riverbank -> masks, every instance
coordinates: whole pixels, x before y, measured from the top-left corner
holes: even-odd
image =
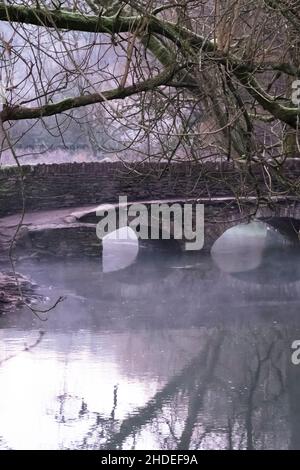
[[[0,272],[0,315],[19,307],[25,302],[31,302],[38,297],[35,295],[35,291],[36,285],[28,278],[18,273],[15,274],[11,272]]]

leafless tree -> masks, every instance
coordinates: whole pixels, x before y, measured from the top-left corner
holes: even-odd
[[[300,110],[291,100],[293,82],[299,78],[298,41],[297,33],[300,20],[300,7],[296,1],[193,0],[145,1],[123,0],[108,2],[104,0],[30,1],[10,1],[0,3],[0,17],[3,27],[1,35],[1,79],[5,94],[5,102],[0,116],[4,132],[10,134],[12,144],[17,145],[23,136],[37,126],[43,126],[50,136],[64,140],[67,129],[75,123],[83,128],[94,153],[104,147],[100,134],[104,130],[110,141],[107,151],[121,151],[120,156],[130,154],[142,159],[151,157],[168,161],[186,159],[196,160],[217,157],[223,157],[240,161],[266,161],[298,155],[298,122]]]

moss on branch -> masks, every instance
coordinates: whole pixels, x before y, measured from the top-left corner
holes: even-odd
[[[140,15],[128,16],[115,15],[108,17],[92,15],[85,15],[62,10],[50,10],[19,5],[6,5],[0,2],[0,20],[34,25],[44,27],[95,33],[101,33],[112,34],[116,33],[138,31],[142,28],[150,39],[142,40],[144,44],[157,58],[164,66],[169,65],[176,56],[170,48],[166,47],[159,37],[168,39],[176,46],[175,51],[179,51],[186,58],[194,61],[197,57],[197,52],[205,53],[208,60],[226,66],[226,70],[230,70],[232,75],[236,77],[240,83],[270,115],[296,129],[300,112],[300,108],[283,106],[263,90],[254,75],[257,70],[255,65],[242,62],[237,58],[219,51],[216,44],[186,28],[150,15],[146,17]],[[4,109],[0,116],[3,121],[36,118],[58,114],[70,109],[97,103],[107,100],[121,99],[143,91],[148,91],[169,82],[170,67],[155,78],[151,78],[137,85],[123,89],[109,90],[101,94],[93,94],[67,99],[55,104],[50,104],[36,108],[29,108],[17,107]],[[291,74],[292,69],[277,64],[273,69],[281,70]]]
[[[6,108],[0,113],[0,117],[3,122],[10,120],[36,119],[62,113],[79,107],[125,98],[134,95],[138,93],[150,91],[162,85],[167,85],[169,81],[171,81],[176,71],[175,67],[173,65],[165,69],[161,73],[154,77],[137,84],[123,88],[118,88],[98,93],[83,95],[63,100],[57,103],[49,104],[40,107],[30,108],[24,107]]]

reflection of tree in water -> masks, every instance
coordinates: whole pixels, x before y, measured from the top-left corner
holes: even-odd
[[[206,345],[196,357],[191,360],[175,375],[143,406],[136,409],[122,420],[114,419],[118,401],[118,390],[116,386],[112,392],[112,411],[104,416],[98,413],[89,411],[86,403],[83,415],[77,419],[88,418],[92,421],[88,431],[81,442],[74,444],[74,448],[131,449],[148,446],[163,449],[184,449],[218,448],[239,449],[288,448],[290,444],[290,435],[293,430],[293,424],[289,430],[289,396],[287,384],[287,372],[285,352],[287,335],[281,333],[277,326],[270,329],[260,330],[245,328],[238,336],[235,329],[225,330],[218,329],[211,330],[208,334]]]
[[[98,412],[90,408],[87,398],[70,394],[66,387],[57,398],[57,408],[54,414],[55,420],[63,426],[72,426],[84,436],[71,444],[71,448],[92,449],[151,448],[176,449],[227,448],[231,449],[300,448],[300,439],[299,368],[291,365],[290,346],[293,340],[300,337],[299,327],[290,324],[285,328],[280,325],[254,327],[238,323],[230,328],[203,328],[203,334],[198,336],[200,350],[196,356],[181,363],[177,362],[177,350],[185,357],[185,351],[175,334],[175,341],[168,341],[163,334],[162,341],[167,345],[163,357],[167,360],[170,370],[178,370],[143,407],[139,407],[122,419],[117,417],[119,388],[117,384],[111,389],[111,403],[105,412]],[[149,358],[155,362],[159,359],[148,352],[140,361],[138,370],[129,372],[139,374],[143,366],[150,372]],[[0,448],[6,448],[5,442],[0,438]],[[190,335],[192,350],[196,348]],[[20,353],[27,354],[27,347]],[[103,399],[99,392],[99,402]],[[160,347],[160,341],[154,345]],[[122,348],[120,353],[126,356]],[[38,344],[38,339],[32,346]]]
[[[63,424],[70,423],[79,419],[84,418],[87,411],[87,405],[84,400],[85,399],[66,393],[58,396],[57,399],[59,405],[59,409],[55,416],[55,420],[59,423]]]
[[[156,377],[158,384],[168,376],[168,380],[145,406],[137,408],[123,419],[118,418],[118,386],[111,389],[111,404],[105,412],[96,412],[86,397],[70,395],[68,388],[68,355],[65,350],[73,351],[70,344],[68,348],[64,342],[64,355],[66,362],[66,387],[58,391],[56,419],[62,426],[70,425],[76,429],[76,436],[85,436],[72,444],[72,448],[159,448],[164,449],[233,448],[300,448],[300,367],[291,366],[289,353],[292,341],[300,338],[299,328],[291,326],[293,319],[298,317],[299,295],[294,285],[290,285],[284,297],[281,291],[287,286],[249,286],[237,279],[237,284],[229,284],[236,280],[227,274],[228,283],[223,283],[225,274],[221,273],[211,264],[204,263],[200,283],[198,271],[203,265],[192,267],[187,261],[180,266],[169,267],[171,274],[165,278],[161,277],[145,284],[142,299],[137,280],[132,286],[123,282],[121,301],[131,299],[121,311],[119,299],[114,303],[110,301],[112,312],[117,312],[115,321],[119,329],[122,320],[126,333],[115,349],[119,368],[133,377]],[[280,319],[286,316],[289,327],[273,325],[270,319],[278,307]],[[39,338],[31,345],[21,349],[20,354],[26,354],[33,347],[38,345],[42,337],[42,332]],[[132,321],[136,328],[133,333],[127,322],[125,314],[131,314],[134,306]],[[260,330],[246,323],[248,318],[260,326]],[[137,312],[143,312],[140,329]],[[227,325],[225,329],[211,327],[220,324]],[[107,281],[102,288],[106,291],[110,285]],[[295,302],[291,304],[291,295],[294,291]],[[270,288],[275,294],[275,287],[278,295],[270,296]],[[111,283],[111,291],[116,291],[115,284]],[[5,357],[5,362],[16,355]],[[103,399],[99,390],[99,402]],[[179,289],[180,284],[184,286],[184,291]],[[203,320],[205,314],[210,321]],[[178,323],[181,329],[175,330]],[[242,310],[242,301],[246,308]],[[192,353],[197,355],[190,359]]]
[[[272,422],[276,421],[276,415],[279,409],[278,402],[283,399],[285,391],[283,372],[284,363],[282,343],[282,336],[279,330],[274,328],[269,332],[261,334],[256,330],[250,330],[248,337],[241,338],[248,344],[249,357],[244,356],[242,362],[244,369],[239,387],[232,387],[231,400],[228,416],[228,448],[244,448],[248,449],[277,447],[272,442],[272,437],[279,439],[279,448],[284,442],[284,436],[280,436],[280,425],[276,429],[277,436],[272,436]]]
[[[72,424],[77,425],[81,422],[85,422],[89,424],[89,429],[82,440],[82,441],[74,443],[73,447],[78,449],[97,448],[102,441],[106,442],[112,434],[116,433],[119,424],[115,419],[115,413],[118,401],[118,386],[116,385],[113,390],[113,405],[109,417],[98,412],[89,410],[88,405],[84,399],[67,393],[57,397],[58,407],[58,411],[55,415],[55,421],[64,425]]]

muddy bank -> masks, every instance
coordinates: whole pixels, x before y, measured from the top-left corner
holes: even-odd
[[[28,278],[18,273],[15,274],[11,272],[2,272],[0,275],[0,315],[12,310],[22,305],[24,301],[29,303],[38,298],[38,295],[35,294],[35,290],[37,286]],[[22,293],[22,297],[20,294],[20,289]]]

